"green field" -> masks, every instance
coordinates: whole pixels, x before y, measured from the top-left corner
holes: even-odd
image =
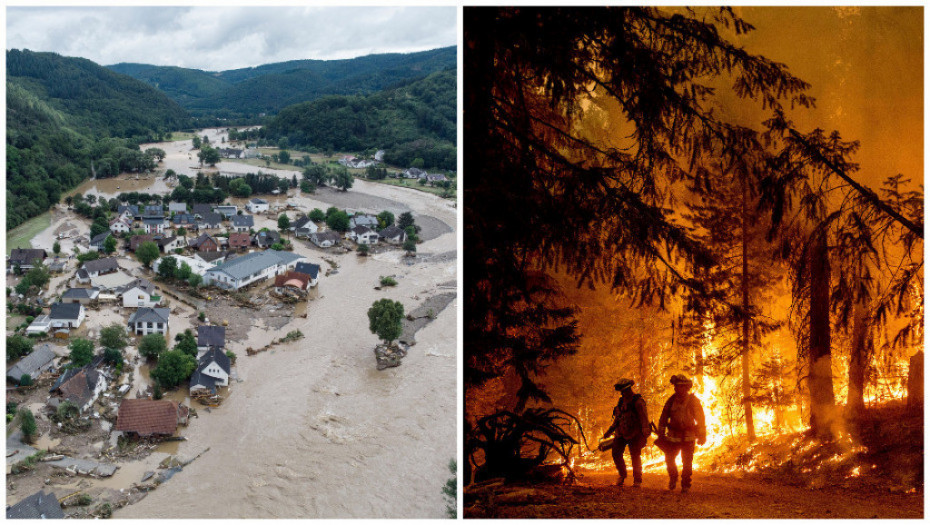
[[[172,134],[171,139],[166,142],[171,142],[184,141],[193,139],[196,135],[192,132],[174,131]]]
[[[25,222],[7,233],[7,241],[6,254],[9,255],[13,248],[31,248],[31,239],[50,226],[51,222],[51,213],[47,212]]]

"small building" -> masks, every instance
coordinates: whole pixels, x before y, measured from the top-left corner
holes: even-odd
[[[218,250],[218,242],[209,235],[204,233],[188,243],[189,247],[199,252],[214,252]]]
[[[359,226],[364,226],[373,229],[377,228],[380,224],[377,217],[372,215],[362,214],[358,214],[351,217],[349,221],[349,225],[350,229]]]
[[[165,214],[163,205],[158,204],[156,205],[145,205],[142,211],[142,219],[144,220],[147,218],[164,218]]]
[[[176,432],[178,424],[184,421],[184,411],[180,405],[168,400],[130,399],[124,399],[119,408],[115,430],[141,437],[158,436],[171,436]]]
[[[61,295],[61,303],[76,303],[86,305],[97,299],[100,289],[96,287],[92,287],[90,288],[71,288],[67,290]]]
[[[215,267],[207,272],[204,277],[205,284],[212,285],[227,289],[237,290],[252,283],[266,279],[293,269],[296,264],[305,259],[301,256],[290,252],[272,250],[249,253],[235,258]]]
[[[194,394],[200,391],[209,391],[212,393],[216,393],[216,387],[224,386],[228,386],[228,382],[231,371],[231,362],[228,356],[219,348],[211,348],[199,357],[197,368],[190,378],[190,393]]]
[[[170,236],[165,237],[157,238],[155,242],[157,243],[161,252],[168,253],[173,252],[174,250],[182,248],[186,246],[186,237]]]
[[[208,213],[213,213],[213,207],[211,204],[203,203],[196,203],[191,205],[191,212],[196,216],[204,217]]]
[[[48,343],[35,347],[32,352],[22,358],[7,370],[7,379],[18,383],[23,375],[28,375],[33,379],[35,379],[44,372],[54,369],[54,360],[56,356]]]
[[[254,214],[266,212],[269,210],[269,205],[268,201],[260,198],[253,198],[247,203],[246,208],[250,213]]]
[[[139,278],[116,290],[116,295],[122,297],[122,306],[130,308],[151,308],[157,306],[162,301],[162,297],[158,294],[157,289],[154,284],[144,278]],[[157,272],[157,267],[152,268]],[[160,258],[156,263],[162,260]]]
[[[113,273],[119,270],[117,259],[113,257],[108,257],[110,258],[99,259],[88,261],[83,264],[82,268],[87,274],[88,278],[92,278],[111,273]]]
[[[409,179],[416,179],[425,178],[427,174],[427,171],[417,168],[409,168],[403,172],[403,177]]]
[[[234,148],[221,148],[217,151],[225,158],[241,158],[243,150]]]
[[[231,218],[232,230],[236,232],[247,232],[254,227],[254,219],[252,215],[236,215]]]
[[[45,493],[43,489],[27,497],[15,504],[6,508],[6,519],[65,519],[65,516],[54,492]]]
[[[202,261],[212,266],[220,264],[226,260],[230,252],[222,251],[204,251],[202,252],[198,252],[194,254],[194,258]]]
[[[198,221],[194,215],[186,213],[176,213],[171,219],[172,226],[175,228],[184,228],[188,230],[196,229],[198,226]]]
[[[230,233],[228,239],[228,248],[231,250],[245,250],[249,248],[251,241],[249,234],[244,232],[238,232],[234,233]]]
[[[92,365],[88,365],[78,369],[73,367],[60,376],[49,391],[54,396],[48,403],[55,408],[62,402],[69,401],[77,406],[82,413],[91,408],[94,402],[107,388],[107,378]]]
[[[379,237],[377,232],[365,226],[357,226],[352,228],[345,234],[345,238],[353,241],[360,245],[370,245],[377,244]]]
[[[268,248],[275,244],[280,242],[281,238],[280,234],[278,232],[267,230],[269,231],[259,231],[253,238],[253,243],[260,248]]]
[[[7,268],[8,272],[13,272],[17,267],[25,272],[35,267],[35,265],[43,263],[47,256],[46,250],[41,249],[13,249],[7,261]]]
[[[206,271],[215,266],[212,262],[207,262],[197,257],[190,257],[182,255],[169,255],[175,259],[177,267],[180,268],[182,264],[186,264],[191,268],[191,272],[202,277]],[[157,274],[161,261],[165,258],[163,257],[153,262],[152,269]],[[202,252],[205,254],[212,254],[219,253],[221,252]]]
[[[168,330],[168,324],[170,316],[170,310],[167,308],[149,308],[145,307],[139,309],[130,316],[128,323],[131,332],[137,335],[147,335],[155,333],[165,335]]]
[[[197,224],[198,229],[219,229],[222,225],[223,217],[221,214],[213,212],[207,212],[202,215]]]
[[[112,231],[107,231],[90,238],[90,248],[95,249],[99,252],[104,251],[106,239],[112,236]]]
[[[117,214],[121,216],[126,215],[135,220],[140,220],[142,216],[140,206],[136,205],[118,205]]]
[[[171,201],[168,206],[169,213],[182,214],[186,214],[187,210],[187,204],[183,202],[179,202]]]
[[[129,233],[132,229],[131,220],[123,217],[119,217],[110,222],[109,228],[111,233],[116,234],[122,234]]]
[[[336,232],[332,231],[327,231],[323,232],[318,232],[312,233],[307,237],[313,244],[321,248],[328,248],[337,245],[341,239],[340,235]]]
[[[51,320],[48,314],[42,314],[44,315],[37,316],[30,325],[26,328],[25,333],[27,335],[34,335],[47,334],[51,332]]]
[[[154,242],[154,238],[153,235],[147,234],[142,235],[131,236],[129,246],[130,251],[135,252],[138,248],[143,242]]]
[[[226,329],[222,326],[197,326],[197,333],[198,359],[209,350],[215,348],[223,350],[225,347],[225,339]]]
[[[214,209],[215,212],[223,216],[227,219],[231,217],[236,215],[238,211],[238,207],[234,205],[223,205],[221,206],[216,206]]]
[[[284,293],[288,291],[296,291],[303,295],[310,287],[310,283],[311,279],[309,275],[294,271],[290,271],[276,276],[274,286],[276,292],[280,293]]]
[[[61,328],[79,328],[85,318],[86,313],[83,305],[78,303],[56,303],[51,305],[49,317],[50,319],[50,328],[54,329]]]
[[[381,240],[390,244],[394,244],[396,245],[403,244],[407,237],[406,232],[401,228],[392,225],[385,228],[378,233]]]
[[[321,267],[320,265],[307,262],[298,262],[295,266],[294,271],[300,273],[307,275],[310,277],[309,287],[315,287],[318,283]]]
[[[142,219],[143,227],[144,231],[149,234],[163,234],[165,230],[165,222],[164,218],[147,218]]]
[[[296,219],[294,223],[291,224],[290,230],[294,232],[295,236],[299,238],[307,238],[312,233],[319,231],[317,224],[306,216],[301,216]]]
[[[67,265],[67,259],[61,259],[55,258],[48,266],[49,271],[53,273],[63,273]]]
[[[447,181],[449,179],[443,174],[427,174],[426,179],[428,183],[434,183]]]

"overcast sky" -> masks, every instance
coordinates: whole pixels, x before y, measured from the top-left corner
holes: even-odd
[[[215,71],[239,68],[297,59],[340,59],[379,53],[419,51],[457,45],[456,7],[220,7],[7,7],[7,49],[29,49],[35,51],[52,51],[67,56],[83,57],[102,65],[129,62],[177,66]]]

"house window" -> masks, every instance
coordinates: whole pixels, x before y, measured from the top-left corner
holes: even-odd
[[[152,328],[153,327],[153,323],[152,322],[148,322],[147,325],[148,328]]]

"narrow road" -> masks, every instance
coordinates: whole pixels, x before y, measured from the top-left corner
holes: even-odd
[[[615,475],[600,474],[581,478],[576,485],[525,485],[518,487],[510,486],[497,490],[490,506],[485,498],[477,505],[466,508],[465,517],[510,518],[753,518],[788,519],[827,518],[923,518],[923,494],[866,493],[837,488],[827,488],[816,490],[773,484],[721,475],[695,474],[689,494],[667,490],[666,474],[645,473],[642,488],[631,488],[629,477],[624,488],[615,487]]]

